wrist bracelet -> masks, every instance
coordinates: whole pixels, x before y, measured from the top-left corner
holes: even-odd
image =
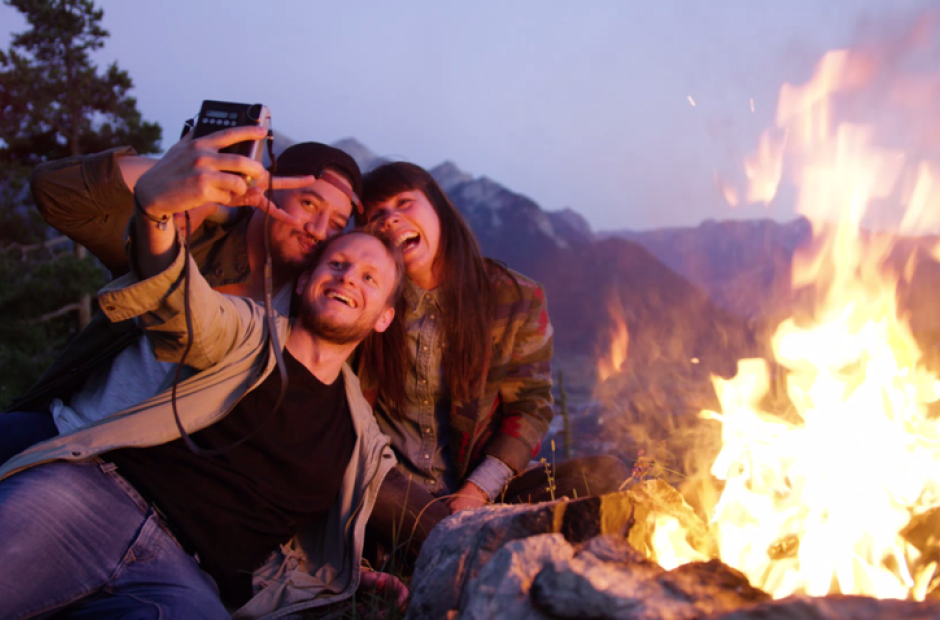
[[[135,191],[133,200],[136,211],[144,215],[146,218],[155,223],[157,228],[162,231],[167,230],[170,219],[169,215],[164,214],[163,216],[159,218],[150,214],[144,209],[139,200],[138,196]]]

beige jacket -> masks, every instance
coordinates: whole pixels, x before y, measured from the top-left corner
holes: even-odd
[[[345,364],[342,370],[357,440],[337,498],[326,517],[308,526],[269,558],[254,576],[255,596],[233,615],[237,618],[274,618],[349,598],[358,586],[365,527],[382,481],[395,462],[388,438],[380,432],[351,367]],[[201,371],[178,385],[177,404],[183,426],[191,434],[218,421],[235,403],[267,377],[276,364],[270,349],[262,350],[266,329],[263,305],[244,298],[220,294],[212,290],[191,261],[191,302],[195,340],[186,362]],[[7,462],[0,470],[0,480],[37,464],[58,460],[84,460],[119,448],[152,446],[179,439],[168,391],[91,425],[36,445]],[[147,331],[158,359],[175,362],[185,346],[187,333],[183,308],[183,255],[182,251],[165,272],[140,282],[132,272],[108,284],[99,294],[99,304],[110,320],[119,321],[134,317]],[[283,346],[290,328],[286,311],[277,313],[277,329]],[[286,286],[274,304],[283,311],[289,306],[290,290]]]

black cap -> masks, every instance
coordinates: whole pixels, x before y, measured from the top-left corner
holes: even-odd
[[[358,165],[352,156],[341,150],[325,144],[313,142],[305,142],[292,145],[283,151],[276,159],[277,168],[274,176],[298,176],[313,175],[319,177],[326,168],[331,167],[343,172],[349,179],[356,197],[362,194],[362,176]]]

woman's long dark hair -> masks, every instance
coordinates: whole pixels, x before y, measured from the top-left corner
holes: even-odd
[[[363,199],[366,209],[406,191],[419,190],[425,195],[440,219],[440,241],[434,267],[440,275],[439,290],[443,313],[444,341],[447,347],[443,356],[444,377],[452,399],[463,401],[471,400],[484,380],[490,354],[491,340],[489,332],[492,298],[488,268],[504,268],[484,258],[474,236],[460,214],[431,175],[421,167],[407,162],[395,162],[380,166],[363,177]],[[361,368],[372,380],[377,381],[382,401],[394,416],[401,413],[407,400],[405,389],[408,359],[404,320],[407,307],[403,296],[396,307],[396,318],[382,338],[370,338],[363,343]]]

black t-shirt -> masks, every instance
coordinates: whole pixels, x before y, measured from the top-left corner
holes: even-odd
[[[285,350],[284,358],[288,376],[288,389],[281,407],[250,440],[216,457],[197,456],[180,440],[148,448],[115,450],[104,456],[163,512],[184,543],[199,554],[202,568],[216,580],[226,604],[241,605],[251,597],[251,574],[279,544],[287,543],[300,526],[327,512],[336,498],[356,440],[342,377],[326,386]],[[209,449],[224,447],[255,431],[270,412],[280,392],[280,374],[276,370],[257,388],[245,396],[225,419],[191,436],[198,446]]]

